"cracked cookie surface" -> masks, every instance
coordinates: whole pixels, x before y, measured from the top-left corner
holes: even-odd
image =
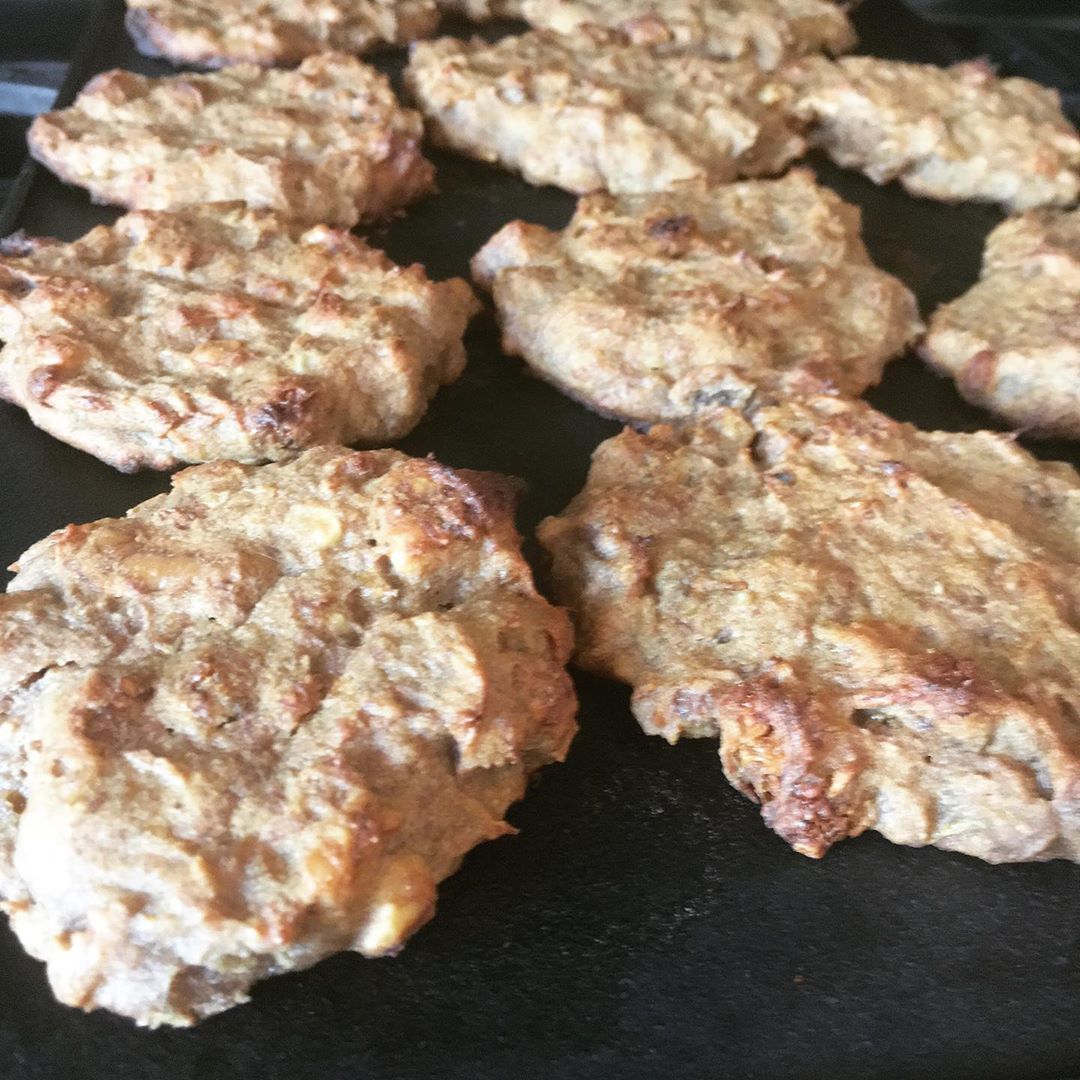
[[[169,493],[137,506],[125,517],[63,528],[26,551],[0,606],[0,892],[13,929],[28,952],[45,961],[53,991],[67,1005],[116,1011],[147,1025],[188,1024],[245,1000],[252,982],[349,949],[371,957],[394,953],[433,912],[436,886],[475,844],[512,832],[502,815],[523,794],[527,773],[563,756],[574,731],[574,693],[563,667],[570,649],[569,621],[536,593],[513,524],[515,483],[493,474],[459,471],[394,452],[319,447],[288,462],[259,467],[220,462],[179,472]]]

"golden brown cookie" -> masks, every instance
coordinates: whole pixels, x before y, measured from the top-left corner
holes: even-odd
[[[657,54],[645,46],[633,45],[620,33],[592,29],[568,35],[536,31],[490,44],[475,38],[471,43],[449,38],[415,45],[405,77],[407,87],[429,120],[429,129],[438,143],[485,161],[501,163],[536,184],[553,184],[576,194],[605,190],[618,194],[650,192],[689,182],[725,182],[737,177],[777,174],[806,147],[784,104],[794,100],[791,87],[764,74],[752,60],[726,62],[698,56]]]
[[[126,517],[60,529],[27,551],[0,606],[0,894],[16,935],[31,954],[45,961],[55,996],[76,1008],[107,1008],[147,1025],[190,1023],[246,1000],[251,983],[347,949],[374,957],[393,953],[433,914],[436,886],[475,844],[512,832],[502,815],[522,795],[529,772],[564,755],[575,728],[573,690],[563,667],[571,646],[567,618],[537,595],[513,525],[514,487],[501,476],[455,470],[390,451],[353,452],[324,446],[281,464],[259,467],[220,462],[177,473],[172,492],[135,507]]]
[[[589,196],[581,200],[572,220],[561,233],[519,221],[502,228],[472,260],[477,283],[492,292],[507,352],[523,356],[536,373],[597,411],[636,422],[682,419],[718,403],[743,403],[756,393],[770,396],[824,389],[855,396],[879,380],[886,361],[902,352],[921,330],[914,297],[898,280],[873,265],[859,236],[859,211],[816,182],[809,172],[798,170],[779,180],[761,180],[642,196]]]
[[[681,431],[658,425],[648,435],[627,431],[598,447],[585,489],[561,516],[542,523],[539,538],[551,554],[557,596],[572,609],[578,632],[578,661],[588,669],[632,684],[634,713],[645,730],[668,738],[719,736],[724,771],[735,787],[761,804],[763,819],[798,851],[817,857],[842,838],[873,828],[899,844],[940,846],[996,862],[1080,857],[1080,479],[1068,465],[1039,463],[1004,435],[920,432],[860,403],[819,396],[749,412],[724,409]]]
[[[997,202],[1012,210],[1045,205],[1068,205],[1080,195],[1080,136],[1062,113],[1058,92],[1022,78],[999,79],[984,62],[965,62],[948,68],[863,57],[847,57],[835,62],[812,56],[786,69],[784,75],[799,86],[796,113],[811,125],[810,138],[842,166],[860,170],[879,185],[897,178],[910,193],[949,202],[965,200]]]
[[[301,223],[352,227],[360,221],[383,217],[420,196],[433,186],[433,168],[421,153],[422,121],[418,114],[399,105],[386,77],[353,57],[329,53],[306,59],[297,69],[283,72],[244,64],[213,74],[148,78],[118,69],[94,77],[69,108],[38,116],[27,136],[32,155],[66,181],[87,188],[94,200],[135,209],[169,210],[200,203],[239,200],[257,208],[269,208]]]
[[[431,282],[419,266],[401,268],[351,234],[320,225],[306,230],[275,213],[226,202],[174,212],[134,212],[71,243],[13,237],[0,250],[0,396],[21,405],[40,428],[124,471],[225,458],[250,461],[269,460],[318,443],[382,442],[402,436],[418,422],[438,387],[459,377],[465,361],[462,333],[479,304],[464,281]]]
[[[1080,210],[1065,212],[1041,209],[1007,220],[988,234],[981,280],[963,296],[939,308],[933,315],[921,352],[932,366],[954,377],[963,397],[1004,417],[1009,423],[1033,435],[1080,438]]]

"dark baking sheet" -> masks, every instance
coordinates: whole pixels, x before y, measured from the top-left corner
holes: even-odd
[[[840,844],[822,863],[797,856],[762,826],[756,809],[724,781],[713,742],[686,742],[673,749],[640,733],[628,712],[626,690],[582,676],[581,733],[566,764],[546,771],[511,817],[522,834],[479,848],[442,888],[438,915],[394,960],[366,961],[351,954],[258,986],[252,1002],[187,1031],[143,1031],[109,1014],[84,1015],[52,1001],[40,966],[0,927],[0,1079],[5,1080],[216,1080],[495,1078],[780,1077],[1063,1077],[1080,1075],[1080,868],[1062,863],[994,868],[962,856],[893,847],[872,834]],[[441,392],[424,423],[400,446],[452,464],[514,473],[530,483],[519,521],[524,531],[563,506],[582,484],[593,446],[618,430],[525,374],[519,363],[500,357],[492,316],[485,314],[469,334],[470,365],[460,383]],[[36,430],[19,409],[0,404],[0,558],[5,564],[52,528],[121,512],[167,486],[161,474],[125,476]],[[438,155],[440,192],[373,237],[399,261],[421,260],[435,277],[466,273],[468,257],[503,223],[517,216],[557,227],[569,217],[573,199],[552,189],[538,190],[493,169]],[[984,235],[1000,216],[991,208],[921,202],[814,161],[822,179],[864,208],[866,239],[877,260],[915,288],[926,311],[974,281]],[[967,429],[991,423],[912,358],[894,363],[871,399],[885,411],[928,427]],[[31,167],[10,201],[3,226],[70,239],[116,215]],[[864,51],[900,58],[949,62],[949,46],[893,0],[867,0],[856,14]],[[82,52],[60,102],[92,73],[116,65],[154,74],[171,69],[136,56],[122,31],[120,0],[106,0],[89,20]],[[1038,453],[1077,461],[1075,446],[1042,444]]]

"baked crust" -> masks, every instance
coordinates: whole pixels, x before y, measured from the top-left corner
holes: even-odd
[[[921,349],[929,364],[954,378],[962,395],[969,401],[989,409],[1031,435],[1080,438],[1080,209],[1067,212],[1039,210],[1006,220],[988,235],[981,280],[963,296],[936,309]]]
[[[925,433],[885,417],[864,404],[819,396],[743,414],[725,409],[682,431],[659,425],[646,435],[627,431],[598,447],[586,487],[561,516],[541,523],[539,539],[552,555],[556,593],[576,619],[579,664],[633,685],[633,709],[644,730],[667,738],[719,736],[723,768],[734,786],[761,804],[764,821],[804,855],[821,856],[835,841],[874,828],[896,843],[944,847],[996,862],[1080,857],[1080,574],[1080,480],[1069,466],[1037,462],[1005,435]]]
[[[966,62],[946,68],[865,57],[847,57],[835,62],[812,56],[789,67],[783,74],[799,87],[796,113],[811,125],[810,138],[841,166],[857,169],[879,184],[896,179],[912,194],[950,202],[966,200],[997,202],[1014,210],[1046,205],[1065,205],[1075,202],[1080,192],[1080,136],[1062,113],[1058,92],[1022,78],[999,79],[984,62]]]
[[[457,379],[466,361],[461,334],[479,306],[467,284],[459,279],[433,284],[418,265],[403,269],[350,234],[321,225],[306,230],[273,212],[225,203],[172,212],[135,211],[71,244],[15,237],[5,243],[0,270],[0,396],[24,407],[38,427],[124,471],[221,458],[254,461],[277,458],[313,444],[363,441],[375,444],[402,436],[416,424],[439,386]]]
[[[563,757],[575,729],[573,688],[563,668],[571,646],[568,620],[536,593],[513,526],[514,486],[503,477],[455,470],[393,452],[316,448],[287,463],[258,467],[219,462],[176,474],[172,492],[135,507],[125,518],[66,527],[28,550],[0,606],[0,890],[12,927],[29,953],[45,961],[54,993],[69,1006],[111,1009],[146,1025],[188,1024],[245,1000],[252,982],[350,949],[371,957],[394,953],[433,912],[436,885],[476,843],[512,832],[502,814],[522,794],[528,772]]]
[[[620,194],[663,190],[684,182],[727,182],[737,177],[776,174],[805,150],[805,143],[789,115],[792,87],[766,76],[752,60],[725,62],[691,55],[658,55],[645,46],[630,44],[622,34],[595,29],[564,35],[537,31],[491,43],[445,38],[415,45],[405,77],[406,85],[428,120],[431,134],[439,144],[522,173],[533,184],[554,184],[578,195],[605,190]]]
[[[433,168],[419,150],[424,128],[420,115],[399,105],[386,77],[353,57],[329,52],[306,60],[296,70],[264,70],[254,65],[239,65],[218,73],[149,78],[118,69],[96,76],[67,109],[40,115],[27,136],[32,155],[63,179],[88,189],[94,200],[135,209],[167,210],[205,202],[240,200],[253,207],[273,209],[298,222],[351,227],[361,221],[383,217],[433,188]]]
[[[843,7],[828,0],[663,0],[662,4],[656,0],[522,0],[522,14],[533,26],[569,33],[583,26],[594,25],[623,31],[635,42],[662,52],[690,52],[722,59],[752,58],[764,69],[774,69],[787,59],[820,51],[840,54],[855,46],[855,33]]]
[[[759,393],[767,396],[822,390],[855,396],[879,380],[886,361],[902,352],[921,330],[914,297],[896,278],[873,266],[859,236],[859,212],[800,169],[783,178],[640,196],[589,196],[581,200],[570,224],[560,233],[517,220],[498,232],[473,259],[474,280],[493,294],[507,352],[522,356],[540,376],[600,412],[636,422],[682,419],[718,403],[740,403]]]
[[[251,63],[264,66],[287,65],[319,53],[338,50],[355,55],[406,43],[432,34],[438,25],[439,11],[434,0],[263,0],[255,7],[243,0],[127,0],[126,27],[138,50],[148,56],[163,56],[176,63],[215,68],[237,63]]]

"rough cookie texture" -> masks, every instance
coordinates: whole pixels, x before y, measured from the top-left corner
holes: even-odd
[[[992,410],[1033,435],[1080,438],[1080,209],[1067,212],[1040,210],[1006,220],[988,235],[981,280],[968,293],[936,310],[921,351],[930,364],[955,378],[959,390],[969,401]]]
[[[493,292],[506,351],[523,356],[538,374],[598,411],[636,421],[679,419],[720,402],[741,403],[757,392],[769,395],[824,390],[855,395],[879,380],[884,365],[921,331],[914,298],[900,282],[872,264],[859,236],[859,212],[801,170],[782,178],[644,196],[590,196],[583,199],[567,228],[559,233],[519,221],[504,227],[472,260],[477,283]]]
[[[125,471],[222,458],[268,460],[317,443],[380,442],[400,437],[416,424],[439,385],[456,380],[466,362],[461,336],[478,303],[464,281],[430,282],[420,266],[401,268],[351,234],[321,226],[305,230],[271,211],[248,210],[240,204],[213,204],[176,213],[135,211],[71,244],[13,236],[0,252],[0,396],[23,406],[37,426]]]
[[[178,473],[171,493],[137,506],[126,518],[61,529],[27,551],[0,606],[0,808],[0,891],[13,928],[28,951],[45,962],[58,999],[83,1009],[106,1008],[148,1024],[187,1024],[245,1000],[252,982],[350,949],[372,957],[394,952],[433,913],[435,887],[476,843],[512,832],[502,814],[522,794],[528,772],[563,756],[574,731],[574,694],[563,667],[571,647],[568,620],[536,594],[513,527],[513,484],[492,474],[461,472],[394,452],[316,448],[289,462],[260,468],[221,462]]]
[[[386,77],[353,57],[330,53],[306,59],[295,71],[267,71],[253,65],[240,65],[219,73],[150,78],[117,69],[95,77],[69,108],[37,117],[27,138],[33,155],[63,179],[87,188],[95,200],[136,209],[171,209],[204,202],[240,200],[254,207],[274,209],[299,222],[347,227],[386,215],[432,188],[433,170],[419,149],[423,131],[420,115],[399,105]]]
[[[834,54],[846,51],[855,44],[855,33],[843,7],[828,0],[642,0],[522,0],[522,13],[532,25],[565,33],[590,24],[621,30],[635,42],[662,52],[691,52],[723,59],[753,57],[762,68],[771,69],[791,57],[824,50]]]
[[[593,30],[566,35],[536,31],[490,44],[478,39],[470,43],[448,38],[414,46],[405,83],[427,117],[432,134],[440,144],[521,172],[531,183],[556,185],[577,194],[606,190],[616,193],[651,192],[689,181],[717,182],[779,172],[806,147],[788,112],[794,94],[790,86],[767,77],[753,61],[721,62],[698,56],[658,55],[617,33]]]
[[[215,68],[244,61],[265,66],[293,64],[308,56],[332,50],[358,54],[389,46],[404,44],[434,33],[440,17],[435,0],[262,0],[254,5],[244,0],[127,0],[126,26],[138,50],[148,56],[163,56],[177,63]]]
[[[998,202],[1011,209],[1074,203],[1080,193],[1080,137],[1062,113],[1058,92],[1021,78],[999,79],[984,62],[965,62],[948,68],[853,56],[835,62],[813,56],[788,67],[784,74],[800,88],[795,112],[811,124],[810,141],[824,149],[839,165],[860,170],[879,185],[897,178],[912,194],[948,201],[970,200]]]
[[[522,17],[521,0],[436,0],[440,9],[453,14],[458,14],[477,21],[484,21],[495,18],[518,18]]]
[[[837,840],[874,828],[898,844],[933,844],[995,862],[1080,857],[1080,479],[1068,465],[1040,463],[1002,435],[919,432],[863,405],[820,396],[744,415],[723,409],[681,433],[662,425],[645,435],[628,431],[598,448],[586,488],[563,514],[540,525],[540,540],[552,554],[557,592],[577,618],[579,661],[588,668],[633,684],[633,710],[645,730],[669,738],[719,736],[724,771],[737,788],[760,803],[765,822],[801,853],[819,857]]]

